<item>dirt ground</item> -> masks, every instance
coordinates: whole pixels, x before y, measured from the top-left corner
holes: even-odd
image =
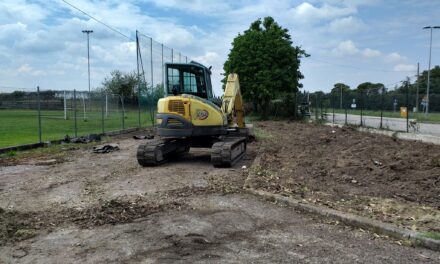
[[[350,127],[341,128],[296,122],[269,122],[258,122],[259,132],[264,138],[259,149],[260,156],[247,184],[255,188],[291,196],[345,211],[352,212],[416,230],[435,232],[440,232],[440,146],[396,139],[391,137],[360,132]]]
[[[0,263],[237,263],[439,263],[440,253],[404,245],[405,241],[395,241],[358,229],[354,229],[311,215],[307,215],[242,192],[242,188],[255,158],[261,156],[260,149],[266,147],[266,139],[250,144],[247,155],[233,168],[214,169],[210,163],[209,149],[195,149],[182,159],[154,168],[143,168],[138,165],[135,158],[136,148],[142,141],[133,140],[129,134],[109,139],[110,142],[119,144],[121,150],[106,154],[92,154],[92,145],[58,146],[53,150],[39,150],[18,155],[14,158],[2,158],[0,170]]]

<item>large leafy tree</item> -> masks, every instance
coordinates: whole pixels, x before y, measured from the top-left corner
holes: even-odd
[[[242,94],[245,100],[253,102],[255,107],[258,105],[264,109],[268,108],[268,103],[273,99],[283,94],[297,92],[302,86],[299,81],[303,76],[299,70],[300,62],[300,58],[304,56],[309,56],[300,47],[292,46],[292,40],[288,30],[277,24],[272,17],[266,17],[262,20],[260,19],[255,21],[251,24],[249,29],[240,34],[233,40],[232,47],[227,60],[224,64],[224,69],[226,76],[230,73],[236,73],[239,75]]]

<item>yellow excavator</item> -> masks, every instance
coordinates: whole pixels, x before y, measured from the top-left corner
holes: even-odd
[[[137,158],[140,165],[145,166],[154,166],[162,164],[169,159],[189,152],[190,148],[211,148],[211,162],[216,167],[231,167],[245,154],[247,141],[250,136],[250,126],[245,126],[244,115],[244,106],[240,90],[238,74],[229,74],[221,103],[213,97],[211,81],[211,69],[191,60],[191,63],[165,63],[166,96],[158,101],[155,130],[159,139],[155,139],[139,146],[137,152]]]

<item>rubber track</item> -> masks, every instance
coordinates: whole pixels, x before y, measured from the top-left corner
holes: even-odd
[[[146,143],[148,144],[143,144],[139,145],[137,152],[137,157],[138,163],[142,166],[155,166],[160,164],[165,161],[164,160],[162,149],[165,144],[166,143],[162,140],[156,140]]]
[[[234,138],[226,138],[222,141],[216,143],[212,146],[211,155],[211,160],[212,164],[216,167],[230,167],[234,165],[238,161],[242,158],[246,151],[246,138],[242,137],[238,137]],[[238,147],[242,143],[244,143],[244,151],[238,155],[234,158],[232,158],[232,151],[234,147]]]

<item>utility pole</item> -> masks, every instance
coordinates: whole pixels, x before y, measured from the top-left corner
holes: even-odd
[[[432,45],[432,35],[433,29],[440,29],[440,26],[427,26],[422,29],[430,29],[430,43],[429,56],[428,75],[427,87],[426,100],[426,108],[425,115],[427,116],[429,112],[429,99],[430,81],[430,77],[431,63]]]
[[[417,69],[416,86],[416,99],[415,106],[417,107],[415,107],[417,114],[419,111],[419,63],[417,63]]]
[[[89,96],[89,100],[90,98],[90,90],[91,92],[90,83],[90,60],[89,43],[89,36],[92,32],[93,34],[93,30],[83,30],[82,32],[86,34],[87,34],[87,47],[88,63],[88,82]]]

